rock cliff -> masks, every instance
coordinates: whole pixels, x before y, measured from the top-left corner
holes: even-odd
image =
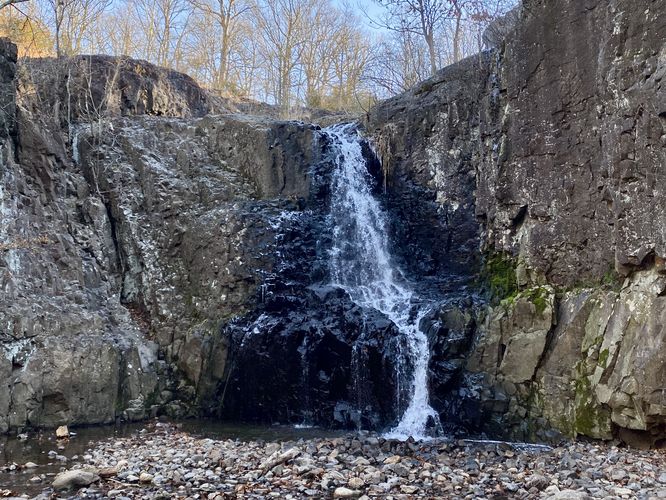
[[[391,342],[383,340],[395,336],[395,327],[382,316],[368,317],[344,292],[329,286],[327,259],[331,240],[328,206],[332,166],[330,140],[317,126],[237,113],[245,106],[212,98],[187,76],[137,61],[96,56],[60,60],[28,60],[17,68],[14,47],[4,45],[4,153],[2,170],[0,267],[2,271],[0,365],[8,383],[1,388],[0,430],[109,422],[165,413],[175,417],[205,414],[252,421],[312,422],[324,425],[380,427],[395,416]],[[369,409],[361,416],[350,410],[359,397]],[[352,365],[366,366],[366,374],[353,372]],[[365,345],[362,360],[353,346]]]
[[[382,157],[391,197],[402,197],[401,190],[410,183],[430,192],[453,247],[452,263],[462,258],[460,251],[483,257],[478,271],[492,304],[482,310],[470,355],[445,399],[464,397],[448,417],[519,438],[553,438],[552,431],[606,438],[618,434],[629,440],[652,443],[663,439],[666,410],[666,339],[663,328],[666,197],[661,181],[666,173],[666,45],[663,36],[666,10],[661,2],[597,2],[526,0],[515,16],[516,25],[498,47],[450,67],[403,95],[382,103],[368,114],[365,124]]]
[[[242,115],[209,115],[221,110],[189,77],[135,61],[119,61],[102,57],[30,61],[16,70],[16,48],[4,41],[2,47],[2,161],[0,191],[0,267],[2,283],[0,298],[0,374],[0,431],[25,427],[111,422],[118,418],[138,419],[160,410],[175,415],[191,414],[223,377],[228,346],[219,326],[255,306],[260,283],[275,264],[277,221],[310,197],[310,174],[322,151],[311,126]]]
[[[383,428],[395,421],[404,405],[396,377],[396,327],[381,314],[363,312],[344,291],[330,284],[332,139],[317,126],[243,114],[244,106],[212,98],[187,77],[143,62],[94,56],[61,61],[35,60],[17,66],[15,47],[4,40],[0,45],[0,379],[0,432],[31,426],[100,423],[164,413],[175,416],[206,414],[245,420]],[[657,0],[637,4],[629,0],[528,0],[485,39],[496,47],[446,68],[406,93],[379,104],[363,120],[370,143],[363,146],[379,197],[390,216],[390,248],[419,294],[438,305],[422,319],[432,354],[429,365],[431,397],[446,429],[552,441],[563,435],[621,439],[649,446],[663,442],[666,422],[666,192],[666,88],[666,8]]]

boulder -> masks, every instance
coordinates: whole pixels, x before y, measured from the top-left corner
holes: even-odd
[[[52,484],[53,487],[56,491],[70,489],[77,489],[82,487],[86,487],[99,480],[99,476],[98,476],[92,472],[76,469],[63,472],[56,475]]]

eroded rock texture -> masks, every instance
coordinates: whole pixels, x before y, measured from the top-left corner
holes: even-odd
[[[243,108],[210,97],[188,77],[140,62],[100,57],[32,61],[17,72],[15,49],[4,41],[0,47],[0,144],[0,429],[134,419],[158,412],[179,416],[199,412],[246,420],[382,428],[395,422],[406,404],[395,374],[400,335],[384,316],[361,311],[343,291],[329,285],[331,143],[316,126],[232,113]],[[562,433],[653,444],[663,440],[666,417],[666,361],[664,302],[666,295],[666,107],[665,8],[662,1],[528,0],[487,39],[495,48],[447,68],[405,94],[382,103],[369,112],[364,125],[382,162],[369,161],[378,195],[390,214],[390,248],[421,298],[437,305],[422,321],[431,346],[430,385],[432,401],[447,428],[527,439],[557,439]]]
[[[141,330],[118,300],[116,276],[108,273],[113,245],[113,231],[103,203],[93,195],[85,178],[67,159],[62,141],[56,136],[39,133],[39,122],[19,101],[17,114],[14,79],[16,49],[4,41],[1,48],[3,114],[2,163],[0,170],[0,367],[2,382],[0,389],[0,431],[27,426],[54,426],[65,422],[78,423],[109,422],[156,389],[160,363],[157,358],[157,346],[142,335]]]
[[[138,61],[84,56],[62,61],[34,60],[21,67],[15,80],[15,53],[6,45],[5,154],[2,173],[2,229],[0,247],[3,293],[0,297],[0,373],[8,383],[0,388],[0,432],[21,427],[110,422],[117,418],[136,419],[157,413],[181,416],[205,413],[249,421],[309,423],[346,427],[358,425],[380,428],[397,417],[395,362],[397,330],[382,314],[365,314],[344,291],[329,286],[328,253],[331,237],[328,209],[333,154],[328,136],[315,126],[229,112],[188,77]]]
[[[431,192],[440,222],[432,227],[451,234],[439,243],[451,242],[451,261],[476,262],[470,255],[485,256],[481,276],[494,295],[494,304],[479,319],[475,343],[464,372],[449,382],[440,407],[448,420],[522,438],[552,438],[551,428],[567,433],[603,437],[620,434],[626,438],[650,444],[663,438],[666,409],[666,352],[662,305],[666,235],[666,193],[663,188],[666,160],[666,48],[663,35],[666,24],[666,10],[661,2],[526,1],[518,13],[516,26],[498,48],[445,69],[410,92],[379,105],[367,117],[366,126],[382,157],[390,196],[399,196],[403,186],[412,184]],[[431,383],[441,388],[442,376],[433,369]]]
[[[205,115],[215,109],[207,95],[189,77],[139,62],[87,56],[66,61],[32,61],[21,69],[16,98],[16,52],[11,44],[3,45],[3,158],[0,189],[0,267],[3,285],[0,297],[0,370],[3,382],[0,392],[0,431],[28,426],[110,422],[118,418],[142,418],[159,410],[176,415],[195,412],[199,402],[215,394],[226,369],[228,338],[222,335],[221,325],[253,309],[259,301],[260,285],[276,265],[282,219],[303,208],[312,195],[311,166],[318,163],[323,150],[314,126],[237,115]]]

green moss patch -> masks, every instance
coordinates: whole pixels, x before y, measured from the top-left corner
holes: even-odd
[[[582,374],[575,382],[575,409],[574,430],[576,434],[583,435],[594,438],[604,437],[610,433],[609,424],[609,416],[608,411],[599,404],[594,396],[589,378]]]
[[[535,305],[537,313],[540,315],[544,313],[548,305],[548,297],[549,293],[548,289],[542,287],[538,287],[524,291],[520,296],[525,298]]]
[[[481,276],[482,281],[489,291],[491,303],[498,304],[504,300],[515,298],[519,290],[516,278],[516,267],[517,263],[515,259],[505,254],[499,254],[495,253],[490,255],[486,258],[482,269]]]
[[[609,349],[605,349],[599,353],[598,365],[605,369],[607,366],[607,364],[609,356]]]

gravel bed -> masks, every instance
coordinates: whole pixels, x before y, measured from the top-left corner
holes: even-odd
[[[282,442],[273,442],[205,439],[183,432],[173,424],[155,423],[133,436],[100,442],[67,471],[54,476],[41,475],[36,466],[34,481],[52,485],[36,498],[180,498],[206,499],[227,498],[281,498],[378,498],[387,499],[436,498],[538,498],[561,499],[611,498],[666,498],[666,453],[662,450],[643,451],[597,443],[572,443],[556,448],[481,441],[435,441],[423,443],[386,440],[372,434]],[[5,496],[19,492],[4,491]]]

